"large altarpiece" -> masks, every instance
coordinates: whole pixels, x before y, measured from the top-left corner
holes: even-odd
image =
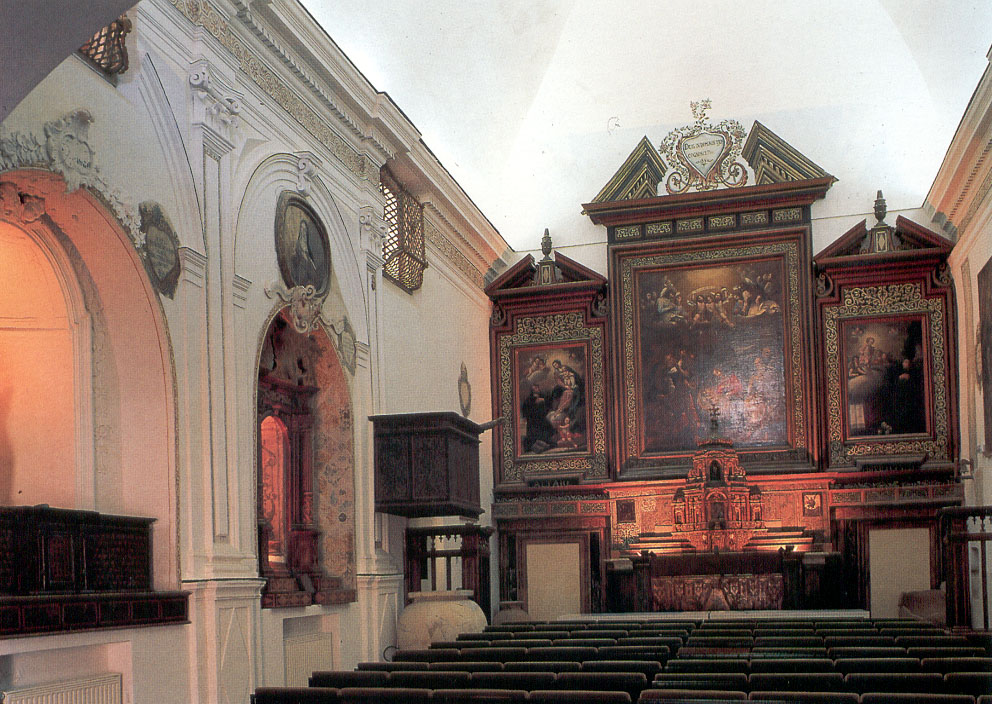
[[[694,104],[695,124],[675,131],[656,150],[646,136],[584,212],[607,232],[608,275],[605,279],[545,246],[542,261],[527,257],[489,285],[494,311],[491,332],[494,414],[505,421],[494,445],[494,516],[500,529],[502,598],[525,600],[526,567],[519,558],[528,542],[557,531],[581,533],[590,546],[590,607],[659,608],[679,600],[651,598],[648,572],[611,584],[610,566],[625,559],[651,560],[656,579],[666,560],[681,560],[677,576],[701,570],[693,589],[723,584],[710,573],[714,553],[740,553],[739,564],[768,567],[761,586],[725,583],[721,590],[757,589],[765,596],[729,602],[813,607],[866,606],[867,532],[872,526],[933,526],[937,508],[962,502],[963,492],[957,472],[957,382],[953,285],[945,265],[952,243],[902,216],[888,226],[881,193],[874,227],[864,221],[814,258],[812,209],[835,179],[759,122],[746,131],[736,122],[707,123],[705,104]],[[720,441],[733,451],[725,481],[708,482],[699,457],[722,450],[711,438],[711,418],[718,415]],[[853,588],[837,588],[839,576],[852,577]]]

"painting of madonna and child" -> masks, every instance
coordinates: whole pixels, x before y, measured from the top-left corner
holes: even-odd
[[[720,435],[733,440],[738,447],[771,447],[788,443],[788,411],[785,392],[786,322],[783,299],[783,262],[779,259],[713,265],[644,270],[636,273],[634,291],[638,301],[636,327],[639,334],[637,350],[642,394],[640,408],[642,445],[644,453],[695,450],[698,440],[709,435],[710,408],[719,408]]]
[[[588,422],[586,401],[587,353],[585,343],[566,344],[524,348],[515,350],[515,366],[516,396],[519,414],[517,422],[518,456],[556,454],[570,452],[589,453],[587,437]]]
[[[843,326],[843,352],[847,417],[847,437],[927,433],[923,328],[921,316],[911,319],[881,319],[846,321]]]

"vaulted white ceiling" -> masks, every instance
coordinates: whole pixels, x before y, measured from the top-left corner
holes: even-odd
[[[756,118],[839,180],[815,213],[818,218],[870,212],[876,188],[884,190],[891,210],[920,207],[984,66],[992,35],[992,3],[987,0],[738,0],[502,0],[496,3],[468,0],[373,2],[366,0],[307,0],[303,3],[377,88],[388,92],[421,131],[425,141],[515,249],[536,248],[544,228],[550,226],[556,245],[601,240],[605,233],[580,214],[581,203],[591,200],[645,134],[657,146],[673,128],[691,123],[690,100],[712,99],[711,120],[737,119],[748,129]]]

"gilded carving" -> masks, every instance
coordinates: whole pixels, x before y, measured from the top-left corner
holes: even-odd
[[[522,461],[516,460],[515,429],[509,429],[502,433],[500,449],[502,481],[524,481],[524,473],[546,473],[579,472],[590,478],[607,476],[607,464],[605,456],[606,436],[605,370],[603,360],[603,330],[600,326],[587,327],[581,310],[551,315],[516,318],[513,333],[500,336],[498,344],[498,375],[500,390],[500,415],[506,418],[516,418],[513,370],[514,348],[539,343],[572,342],[589,342],[588,365],[590,377],[586,385],[586,392],[591,401],[592,431],[589,435],[591,453],[587,455],[556,458],[529,459]]]
[[[827,307],[824,311],[824,334],[826,355],[828,436],[831,456],[852,462],[853,458],[897,454],[925,454],[934,459],[948,459],[948,445],[949,431],[947,418],[948,402],[946,387],[946,375],[943,361],[945,357],[945,317],[943,300],[939,298],[924,297],[919,283],[904,283],[879,286],[845,288],[841,305]],[[926,438],[890,438],[886,437],[851,440],[845,439],[841,392],[847,370],[841,352],[841,322],[849,319],[868,318],[899,313],[922,314],[928,343],[933,394],[933,434]]]
[[[637,462],[640,453],[642,425],[638,409],[638,390],[632,380],[638,378],[638,362],[636,352],[635,307],[639,303],[633,299],[635,273],[638,269],[678,264],[706,263],[778,256],[784,258],[784,269],[787,273],[783,295],[788,304],[785,326],[789,341],[786,387],[791,396],[789,405],[792,409],[791,430],[794,448],[801,451],[809,446],[804,419],[806,401],[803,396],[801,290],[800,278],[799,245],[795,242],[778,242],[774,243],[683,252],[679,253],[624,257],[619,261],[621,334],[622,348],[620,352],[623,375],[626,382],[622,398],[623,410],[623,446],[625,459]]]

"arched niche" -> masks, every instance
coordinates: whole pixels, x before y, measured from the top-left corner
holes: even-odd
[[[153,586],[158,590],[178,587],[174,373],[169,340],[163,313],[137,251],[123,228],[97,197],[83,187],[67,193],[63,177],[46,171],[25,169],[0,173],[0,226],[5,247],[36,259],[41,269],[5,279],[7,310],[24,309],[24,294],[41,297],[37,310],[47,310],[50,323],[59,318],[63,350],[36,339],[38,373],[33,377],[8,374],[0,389],[10,397],[42,390],[42,377],[53,418],[34,429],[25,428],[23,417],[11,426],[11,410],[6,412],[6,441],[0,441],[8,455],[0,461],[16,467],[7,482],[19,483],[20,461],[41,463],[46,481],[37,483],[30,494],[12,495],[12,503],[47,503],[53,506],[153,518]],[[63,459],[58,467],[55,455],[22,454],[24,443],[43,441],[47,435]],[[68,414],[71,404],[71,420],[59,428],[55,414]]]
[[[259,353],[257,428],[259,454],[257,462],[257,515],[259,527],[258,551],[260,575],[267,579],[262,605],[266,607],[295,606],[348,602],[355,599],[355,495],[352,403],[346,376],[327,332],[320,326],[306,335],[295,331],[285,309],[272,316]],[[286,519],[287,549],[285,564],[272,559],[272,546],[278,530],[270,527],[273,513],[266,505],[267,499],[278,493]],[[270,438],[285,428],[284,478],[281,492],[266,488],[266,470],[273,465],[273,458],[264,456],[278,444]]]

